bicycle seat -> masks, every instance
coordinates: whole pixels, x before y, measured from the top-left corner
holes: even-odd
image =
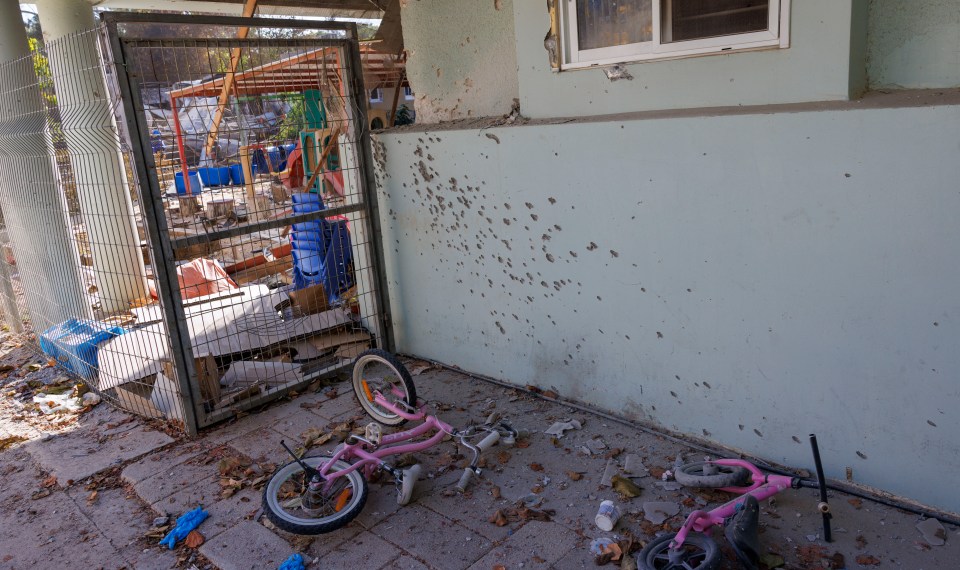
[[[753,495],[746,495],[744,501],[738,505],[736,514],[728,521],[725,531],[725,536],[733,549],[744,570],[756,570],[759,562],[760,554],[758,534],[759,514],[759,503]]]

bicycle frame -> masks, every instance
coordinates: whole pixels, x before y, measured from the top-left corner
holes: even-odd
[[[423,423],[412,429],[383,436],[379,446],[371,452],[364,449],[368,442],[362,439],[354,443],[344,443],[342,448],[334,454],[332,458],[323,465],[319,472],[326,482],[325,491],[329,489],[335,479],[361,468],[365,478],[369,478],[375,470],[385,464],[384,458],[395,455],[420,451],[433,447],[454,430],[451,426],[433,415],[428,415],[425,410],[426,404],[420,405],[415,413],[406,412],[385,399],[380,392],[376,392],[373,399],[376,403],[409,421],[422,421]],[[358,458],[349,467],[338,471],[331,471],[331,467],[340,459],[348,459]],[[435,430],[437,432],[427,439],[422,441],[404,444],[405,443]]]
[[[752,476],[752,485],[745,487],[726,487],[719,490],[738,494],[739,496],[724,504],[710,511],[698,510],[690,513],[669,547],[675,550],[679,550],[691,530],[702,533],[716,525],[722,525],[726,519],[732,517],[743,502],[745,496],[752,495],[759,501],[769,498],[788,488],[800,488],[800,479],[779,475],[765,474],[752,464],[743,460],[729,459],[719,459],[711,463],[718,465],[743,467],[750,471]]]

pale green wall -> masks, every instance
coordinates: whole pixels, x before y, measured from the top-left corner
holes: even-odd
[[[793,0],[791,12],[791,40],[789,49],[775,49],[631,64],[626,67],[635,79],[610,82],[600,68],[552,73],[542,41],[550,22],[543,2],[516,2],[517,58],[520,71],[521,109],[525,115],[537,118],[597,115],[648,110],[767,104],[846,99],[850,96],[851,73],[862,73],[863,62],[851,64],[851,19],[855,2],[848,0]]]
[[[406,67],[409,81],[416,95],[415,104],[418,121],[433,122],[470,117],[494,116],[509,112],[514,98],[518,98],[518,83],[513,14],[513,0],[404,0],[401,4],[401,16],[408,59]]]
[[[856,481],[960,512],[954,477],[960,470],[960,351],[960,294],[959,160],[960,106],[943,106],[597,122],[433,132],[385,132],[376,136],[386,156],[380,190],[391,299],[399,351],[417,354],[520,385],[534,384],[623,415],[712,439],[785,464],[812,467],[805,435],[818,432],[829,476],[841,478],[850,466]]]
[[[871,0],[869,18],[868,68],[871,88],[936,88],[960,86],[960,3],[956,0],[914,0],[907,2],[900,0]]]

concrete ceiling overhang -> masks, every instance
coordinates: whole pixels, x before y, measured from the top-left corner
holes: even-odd
[[[391,0],[259,0],[258,5],[258,15],[361,18],[380,19]],[[142,10],[215,13],[240,16],[244,5],[244,0],[98,0],[90,3],[97,8],[107,10],[127,10],[131,9]]]

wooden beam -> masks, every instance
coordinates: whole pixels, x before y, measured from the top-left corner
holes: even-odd
[[[395,86],[395,90],[391,108],[389,127],[395,127],[396,113],[398,104],[399,96],[405,76],[405,68],[397,82]]]
[[[218,99],[218,103],[214,113],[213,120],[204,148],[204,156],[210,157],[214,145],[218,137],[219,128],[234,84],[235,75],[241,58],[242,48],[236,47],[231,50],[229,69],[224,78],[223,88]],[[242,12],[243,17],[251,18],[256,10],[258,0],[246,0]],[[240,27],[237,32],[238,39],[245,39],[249,32],[249,27]]]

